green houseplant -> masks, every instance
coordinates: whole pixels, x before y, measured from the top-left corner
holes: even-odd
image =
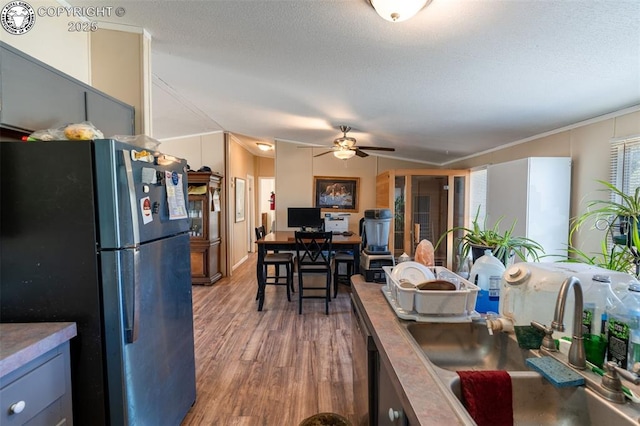
[[[479,207],[472,222],[472,228],[462,227],[454,227],[444,232],[440,237],[436,245],[436,249],[446,238],[449,233],[457,233],[462,232],[462,236],[456,239],[456,253],[459,253],[463,259],[468,257],[472,250],[479,249],[480,255],[484,254],[484,249],[491,249],[495,257],[499,258],[506,266],[511,255],[515,255],[522,260],[532,259],[537,261],[544,250],[540,244],[529,238],[513,235],[514,229],[517,222],[516,219],[506,231],[501,232],[499,228],[503,217],[499,218],[492,228],[487,228],[486,218],[482,226],[478,223],[480,209]]]
[[[597,182],[604,186],[603,191],[609,191],[613,197],[607,200],[598,199],[588,202],[586,211],[578,217],[574,218],[570,233],[571,241],[575,232],[586,224],[591,223],[594,228],[604,230],[606,238],[611,237],[613,242],[629,246],[640,247],[640,236],[638,230],[638,217],[640,217],[640,187],[636,188],[633,195],[626,194],[614,185],[606,181],[598,180]],[[621,235],[616,235],[616,229],[621,230]],[[617,223],[620,228],[616,228]]]
[[[612,184],[606,181],[596,181],[605,187],[601,189],[610,193],[611,197],[607,199],[601,199],[590,201],[587,205],[585,212],[573,219],[570,232],[570,241],[573,242],[574,236],[577,231],[587,225],[605,232],[601,245],[601,253],[595,256],[590,256],[570,245],[569,252],[576,261],[595,265],[616,271],[627,272],[633,271],[634,265],[636,277],[638,273],[638,267],[640,260],[640,235],[637,221],[640,217],[640,187],[636,188],[632,195],[627,194]]]
[[[636,263],[636,259],[628,248],[629,247],[618,245],[613,245],[608,249],[607,243],[604,239],[601,244],[601,252],[593,255],[588,254],[574,247],[569,247],[568,251],[571,257],[562,261],[577,263],[583,263],[614,271],[627,272],[632,271],[635,267]]]

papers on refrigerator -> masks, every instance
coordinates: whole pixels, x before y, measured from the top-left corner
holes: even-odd
[[[185,202],[185,196],[182,184],[183,175],[175,172],[166,171],[165,176],[167,199],[169,211],[169,219],[171,220],[184,219],[188,217],[187,214]]]

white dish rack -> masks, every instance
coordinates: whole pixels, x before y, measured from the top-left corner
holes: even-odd
[[[382,266],[386,276],[386,284],[381,289],[385,297],[399,318],[421,322],[469,322],[481,316],[475,311],[475,306],[479,288],[475,285],[447,269],[439,266],[429,268],[434,274],[436,278],[452,282],[456,285],[457,290],[453,291],[427,290],[419,290],[412,286],[403,287],[400,281],[392,275],[393,266]]]

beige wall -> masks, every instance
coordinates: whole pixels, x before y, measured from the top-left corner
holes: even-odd
[[[197,170],[203,166],[208,166],[213,171],[221,175],[225,176],[225,135],[221,132],[212,133],[161,140],[160,151],[182,158],[186,159],[192,170]]]
[[[152,135],[151,124],[151,104],[150,83],[151,79],[150,60],[151,39],[147,34],[141,31],[126,31],[99,29],[98,31],[91,33],[91,68],[92,86],[125,103],[135,107],[135,134],[141,134]]]
[[[275,177],[275,159],[266,157],[256,156],[255,159],[255,168],[257,176],[264,177]]]
[[[2,41],[43,62],[91,86],[90,59],[90,32],[68,32],[67,17],[36,17],[35,24],[29,32],[21,35],[12,35],[3,30],[0,30]],[[57,1],[28,1],[35,11],[40,7],[52,6],[57,7],[61,6]],[[2,2],[3,6],[8,2]]]
[[[435,169],[440,168],[433,165],[421,163],[414,162],[406,160],[401,160],[382,157],[377,157],[377,174],[390,170],[403,169]]]
[[[249,191],[249,182],[247,182],[247,175],[253,175],[257,185],[257,179],[255,167],[254,156],[240,143],[232,137],[228,137],[228,151],[229,155],[227,187],[228,195],[228,206],[230,237],[228,242],[229,247],[231,271],[247,259],[248,253],[251,249],[250,240],[252,229],[250,229],[249,206],[249,199],[255,191]],[[240,178],[245,180],[246,187],[245,194],[245,220],[240,222],[235,222],[235,215],[236,197],[235,190],[236,178]]]
[[[326,148],[308,148],[300,149],[298,144],[276,141],[276,152],[275,169],[277,201],[276,206],[276,230],[288,230],[287,223],[287,207],[309,207],[314,205],[314,176],[345,177],[359,177],[358,211],[350,213],[349,222],[349,227],[352,232],[357,233],[359,221],[363,216],[364,210],[375,208],[376,188],[376,176],[383,171],[391,169],[404,168],[429,168],[425,165],[402,160],[396,160],[371,155],[365,158],[355,157],[349,160],[340,160],[329,154],[318,157],[313,156],[326,151]]]

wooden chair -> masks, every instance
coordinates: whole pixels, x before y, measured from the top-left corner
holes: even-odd
[[[298,282],[299,314],[302,314],[302,300],[306,298],[325,299],[325,314],[328,314],[328,305],[331,299],[331,292],[332,270],[331,266],[332,242],[332,232],[295,232],[296,252],[296,263],[298,271]],[[321,286],[304,282],[304,276],[325,275],[325,285]],[[324,295],[304,295],[304,290],[324,290]]]
[[[291,291],[295,292],[293,281],[294,257],[292,253],[279,253],[268,253],[265,255],[262,272],[263,274],[265,284],[270,285],[275,285],[286,286],[287,290],[287,297],[288,301],[291,301]],[[265,237],[266,233],[264,226],[255,228],[256,239],[258,240]],[[280,275],[281,266],[285,266],[286,275]],[[269,267],[272,266],[275,270],[274,275],[269,275]],[[255,298],[258,299],[259,291]]]

